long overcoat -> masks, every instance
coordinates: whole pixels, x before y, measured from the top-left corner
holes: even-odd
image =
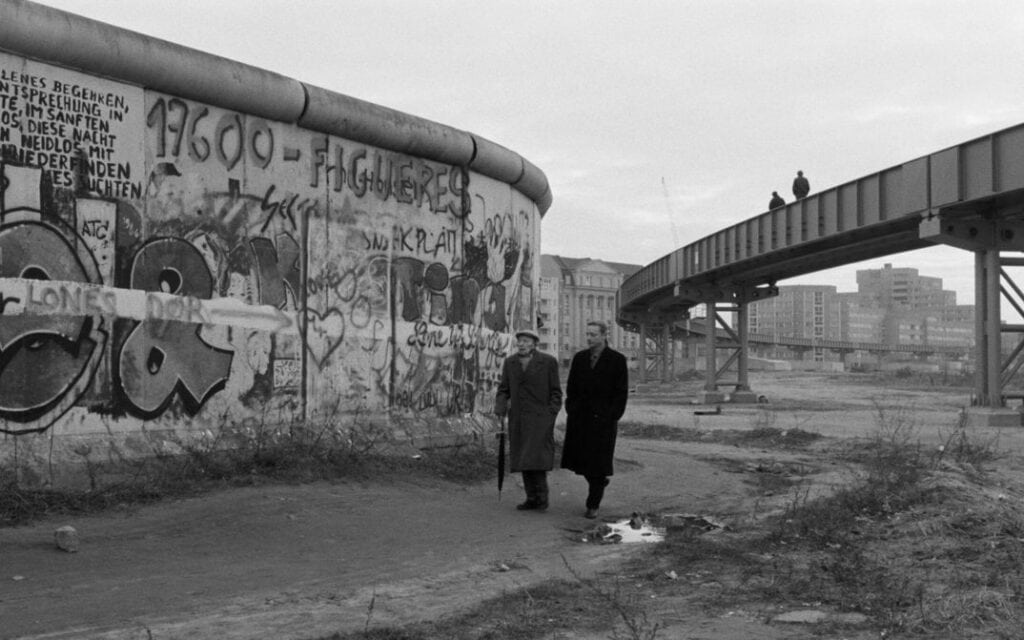
[[[509,451],[509,467],[512,472],[550,470],[554,467],[554,424],[562,403],[562,394],[557,361],[553,356],[536,351],[524,371],[518,355],[512,355],[504,361],[495,402],[495,412],[499,415],[508,415]]]
[[[583,476],[613,476],[613,461],[618,422],[625,410],[628,398],[628,373],[626,359],[624,355],[606,346],[593,368],[590,363],[591,354],[589,349],[582,350],[573,357],[566,389],[567,424],[561,466]]]

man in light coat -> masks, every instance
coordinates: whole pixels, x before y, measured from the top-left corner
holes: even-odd
[[[576,353],[572,360],[566,390],[567,423],[561,466],[585,477],[588,483],[585,517],[595,518],[613,470],[613,461],[618,422],[625,410],[628,398],[628,370],[625,356],[607,345],[607,325],[602,322],[589,322],[586,328],[588,348]]]
[[[521,330],[516,333],[517,352],[504,361],[495,403],[495,413],[499,416],[508,416],[507,426],[509,435],[509,467],[512,472],[522,472],[526,500],[515,508],[521,510],[545,511],[549,504],[547,474],[554,466],[554,423],[563,401],[557,361],[553,356],[537,351],[539,336],[531,330]]]

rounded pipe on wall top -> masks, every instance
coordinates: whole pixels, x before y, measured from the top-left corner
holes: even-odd
[[[543,216],[551,206],[553,201],[553,195],[549,186],[544,193],[539,198],[535,200],[536,205],[540,214]]]
[[[275,120],[294,122],[303,112],[305,97],[301,83],[285,76],[77,15],[23,0],[4,0],[0,5],[0,49],[123,81],[151,89]]]
[[[529,195],[536,201],[549,189],[548,181],[544,173],[535,165],[523,157],[523,163],[524,169],[523,174],[512,186],[523,193]]]
[[[298,120],[299,126],[335,135],[357,142],[383,147],[396,152],[419,156],[454,165],[466,165],[473,156],[473,139],[468,133],[428,120],[315,86],[303,84],[307,95],[307,108]]]
[[[534,201],[540,214],[544,215],[550,207],[553,200],[551,191],[546,177],[542,171],[523,157],[505,147],[480,136],[472,134],[475,145],[475,153],[469,165],[470,169],[508,184]]]
[[[475,145],[475,152],[469,167],[473,170],[511,185],[517,182],[523,175],[525,170],[523,158],[518,154],[501,145],[476,135],[472,135]]]
[[[536,203],[542,215],[552,203],[551,191],[542,171],[516,153],[483,138],[458,129],[294,80],[279,74],[25,0],[0,0],[0,50],[36,59],[188,99],[286,123],[434,161],[463,166],[511,185]]]

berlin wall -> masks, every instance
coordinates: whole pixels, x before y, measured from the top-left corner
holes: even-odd
[[[173,452],[184,442],[229,440],[258,430],[375,425],[393,438],[420,444],[470,437],[494,428],[489,416],[502,360],[511,349],[513,330],[535,325],[539,269],[540,221],[552,199],[542,172],[516,154],[478,136],[301,83],[275,74],[30,3],[16,0],[0,6],[0,468],[29,484],[60,483],[78,465]]]

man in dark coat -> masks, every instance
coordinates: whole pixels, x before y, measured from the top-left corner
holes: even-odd
[[[567,424],[561,466],[585,477],[588,483],[585,518],[595,518],[612,472],[618,421],[625,411],[628,397],[628,370],[625,356],[607,345],[607,325],[602,322],[589,322],[586,328],[588,348],[576,353],[572,360],[566,391]]]
[[[772,197],[769,204],[769,209],[774,209],[785,205],[785,201],[776,191],[772,191]]]
[[[552,356],[535,350],[540,337],[532,330],[521,330],[516,333],[518,352],[504,361],[495,403],[495,413],[500,416],[508,415],[507,425],[509,436],[509,464],[511,472],[522,472],[526,501],[516,506],[520,510],[534,510],[543,511],[548,508],[548,493],[547,474],[554,466],[554,423],[563,402],[557,360]]]
[[[792,190],[796,199],[801,199],[809,195],[810,187],[808,179],[804,176],[802,171],[797,171],[797,177],[793,180]]]

